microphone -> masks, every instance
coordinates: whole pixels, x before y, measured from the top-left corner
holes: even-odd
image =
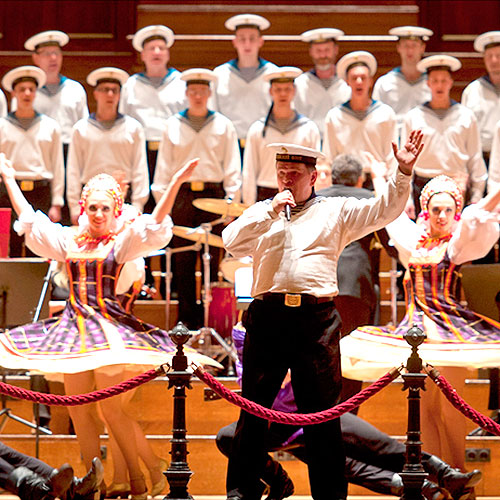
[[[291,208],[289,204],[286,204],[284,209],[285,213],[286,220],[289,221],[291,220]]]

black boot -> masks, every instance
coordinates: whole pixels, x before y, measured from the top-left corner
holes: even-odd
[[[283,468],[280,463],[270,457],[266,464],[262,478],[263,481],[270,486],[269,494],[266,498],[266,500],[281,500],[290,496],[294,493],[294,485],[291,479]]]
[[[63,497],[71,486],[73,479],[73,468],[67,464],[65,464],[58,469],[54,469],[49,478],[45,478],[37,474],[25,467],[18,467],[10,473],[8,481],[10,486],[15,489],[16,494],[23,500],[51,500],[57,497]]]
[[[67,493],[66,500],[96,500],[100,494],[99,487],[103,481],[104,473],[103,466],[99,458],[94,457],[92,461],[92,467],[83,478],[74,478],[71,487]]]
[[[464,500],[473,494],[472,490],[474,486],[478,484],[482,477],[482,472],[476,469],[467,473],[463,473],[459,470],[453,468],[436,456],[430,456],[430,458],[423,461],[424,468],[429,475],[429,479],[435,482],[441,487],[447,490],[454,500]]]

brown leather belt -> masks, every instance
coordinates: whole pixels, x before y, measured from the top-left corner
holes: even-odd
[[[257,299],[291,307],[299,307],[303,305],[314,305],[333,301],[333,296],[317,297],[312,295],[306,294],[278,293],[268,292],[257,297]]]

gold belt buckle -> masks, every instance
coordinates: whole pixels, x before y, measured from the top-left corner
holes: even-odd
[[[34,187],[34,181],[30,180],[21,180],[20,183],[20,187],[22,191],[33,191]]]
[[[300,307],[301,305],[301,295],[299,294],[287,294],[289,293],[285,294],[285,305],[289,307]]]
[[[204,189],[204,182],[200,181],[193,181],[190,183],[191,189],[191,191],[203,191]]]

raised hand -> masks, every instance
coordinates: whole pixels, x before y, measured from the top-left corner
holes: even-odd
[[[395,158],[398,162],[399,167],[402,172],[408,175],[412,174],[413,167],[424,146],[422,142],[423,138],[423,134],[421,130],[412,130],[406,143],[401,149],[397,150],[397,146],[393,141],[392,146]]]
[[[199,162],[199,158],[196,158],[189,161],[179,170],[174,174],[174,178],[175,182],[179,182],[182,183],[188,181]]]
[[[296,203],[294,198],[290,190],[285,190],[276,194],[272,201],[272,206],[275,213],[278,214],[283,211],[286,204],[290,205],[291,207],[295,207]]]

